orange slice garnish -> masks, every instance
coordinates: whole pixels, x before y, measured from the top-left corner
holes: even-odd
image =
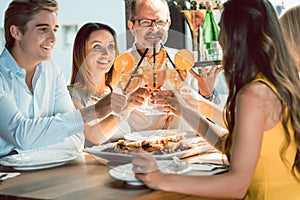
[[[187,70],[191,69],[194,65],[194,57],[193,53],[186,49],[182,49],[178,51],[175,56],[174,61],[176,68],[180,70]]]
[[[184,80],[187,78],[187,70],[178,69],[179,74],[180,73]]]
[[[125,74],[131,71],[132,71],[135,66],[135,58],[131,55],[133,54],[127,53],[122,53],[117,56],[114,62],[114,67],[117,72],[121,74]]]
[[[166,55],[166,51],[163,49],[162,49],[155,55],[155,64],[158,66],[160,66],[164,64],[165,63]],[[153,63],[154,61],[154,56],[152,56],[148,58],[148,62],[151,63]]]

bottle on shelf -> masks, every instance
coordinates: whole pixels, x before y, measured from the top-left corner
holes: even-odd
[[[200,2],[199,7],[199,9],[206,9],[206,6],[204,2]]]
[[[199,8],[197,6],[197,2],[195,1],[191,1],[190,11],[191,10],[196,10]]]
[[[215,0],[216,7],[215,5],[214,9],[216,10],[221,9],[221,1],[219,0]]]
[[[219,28],[215,21],[212,9],[212,3],[213,2],[209,1],[207,3],[207,8],[204,20],[203,29],[202,28],[203,39],[204,43],[209,55],[211,55],[211,43],[214,41],[218,41]],[[209,60],[212,58],[208,59]]]

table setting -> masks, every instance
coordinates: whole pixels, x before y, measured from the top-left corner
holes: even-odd
[[[172,140],[176,143],[181,142],[185,142],[188,144],[193,144],[192,148],[178,151],[173,151],[162,154],[150,152],[156,159],[160,170],[164,173],[168,173],[192,175],[212,175],[225,172],[228,170],[228,163],[224,155],[222,154],[206,142],[202,137],[198,136],[193,132],[188,132],[175,129],[169,130],[158,130],[135,132],[125,134],[124,139],[118,141],[123,145],[126,146],[126,150],[122,151],[118,146],[118,142],[115,142],[83,149],[85,150],[83,151],[91,154],[100,162],[110,168],[109,174],[112,178],[130,185],[137,186],[143,185],[143,183],[137,180],[133,171],[131,161],[133,157],[130,153],[130,150],[134,149],[141,148],[147,151],[139,142],[151,141],[155,141],[155,143],[163,139],[168,139],[172,146],[173,144]],[[111,151],[105,151],[107,147],[111,148]],[[211,154],[213,156],[207,156]]]
[[[228,169],[228,165],[224,164],[212,163],[206,163],[205,159],[200,161],[202,162],[193,162],[182,160],[175,156],[172,156],[173,160],[158,160],[157,162],[159,169],[160,170],[164,173],[175,174],[182,174],[194,176],[199,175],[205,175],[210,176],[215,174],[222,173],[226,172]],[[140,181],[135,178],[135,174],[132,169],[133,165],[131,163],[127,163],[129,164],[120,165],[111,169],[109,173],[114,179],[123,181],[130,185],[143,185],[144,183]]]
[[[71,160],[75,159],[80,156],[80,152],[72,150],[38,150],[36,151],[28,151],[0,158],[0,164],[4,166],[11,167],[19,171],[27,171],[43,169],[55,167],[63,165],[67,162]]]
[[[33,199],[62,199],[67,200],[80,199],[93,200],[101,197],[111,199],[118,199],[121,195],[123,199],[136,199],[140,198],[147,199],[165,199],[168,194],[170,198],[179,199],[186,195],[174,193],[170,194],[160,191],[154,191],[148,188],[142,183],[134,178],[132,170],[132,166],[130,162],[112,166],[105,164],[104,159],[98,156],[85,151],[78,154],[62,157],[63,159],[56,158],[46,159],[46,161],[38,161],[45,163],[56,161],[61,161],[66,163],[59,166],[39,169],[34,167],[32,170],[18,170],[13,166],[1,166],[0,175],[3,175],[0,187],[0,199],[11,198],[16,198],[24,200]],[[222,154],[214,149],[211,148],[202,153],[196,154],[183,158],[176,156],[168,157],[168,159],[159,159],[157,160],[161,170],[165,173],[174,173],[190,175],[212,175],[226,172],[228,165],[223,165]],[[181,137],[195,137],[195,133],[171,130],[169,135],[174,136],[176,132]],[[40,158],[34,156],[27,158],[21,156],[25,159],[24,163],[28,165],[29,160],[33,159],[35,165]],[[164,130],[153,136],[152,138],[165,136],[168,131]],[[147,132],[148,136],[154,132]],[[194,199],[190,195],[189,198]],[[208,156],[211,154],[215,156]],[[202,199],[197,197],[196,199]]]

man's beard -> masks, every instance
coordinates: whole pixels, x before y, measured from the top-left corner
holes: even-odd
[[[141,43],[138,44],[144,48],[153,48],[155,44],[156,49],[157,48],[158,48],[167,41],[168,33],[166,32],[163,34],[159,32],[155,33],[147,32],[143,37],[142,35],[144,43],[143,41],[142,45]],[[138,43],[137,37],[135,40],[136,43]]]

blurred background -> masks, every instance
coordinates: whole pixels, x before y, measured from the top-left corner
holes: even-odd
[[[72,52],[72,47],[75,35],[80,27],[87,22],[101,22],[109,25],[116,30],[118,37],[118,43],[120,52],[123,52],[132,45],[132,39],[127,30],[127,26],[128,12],[126,12],[126,7],[128,7],[128,0],[111,0],[107,1],[91,0],[58,0],[59,5],[58,16],[58,23],[60,27],[57,33],[57,41],[53,53],[53,59],[62,69],[68,84],[69,82],[71,72]],[[171,17],[172,21],[171,32],[174,33],[170,35],[167,45],[176,48],[186,48],[192,50],[192,46],[191,33],[186,22],[178,8],[171,7]],[[0,0],[0,50],[1,52],[5,44],[4,35],[4,13],[11,0]],[[299,0],[271,0],[279,15],[283,13],[290,7],[300,4]],[[174,37],[181,39],[173,40]]]

